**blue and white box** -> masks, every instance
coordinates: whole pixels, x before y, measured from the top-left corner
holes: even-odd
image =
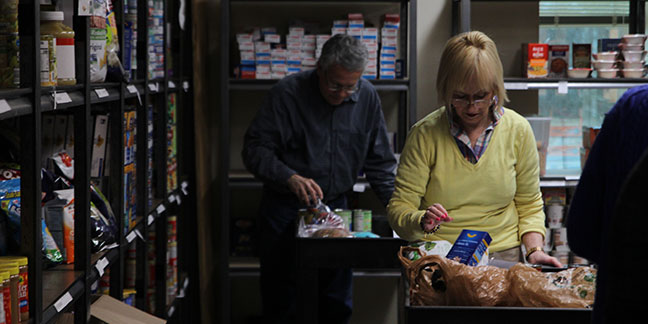
[[[488,257],[488,249],[489,245],[492,240],[490,236],[487,232],[463,229],[459,236],[446,256],[448,258],[471,266],[475,266],[479,264],[484,256]]]

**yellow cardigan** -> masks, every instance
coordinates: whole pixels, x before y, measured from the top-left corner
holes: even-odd
[[[389,223],[399,236],[407,241],[432,240],[446,240],[453,243],[463,229],[486,231],[493,238],[489,250],[494,253],[520,245],[522,235],[528,232],[538,232],[545,236],[543,201],[539,186],[539,171],[537,147],[532,130],[527,120],[512,110],[505,108],[505,112],[495,129],[487,149],[475,165],[465,160],[450,132],[445,107],[441,107],[416,123],[411,130],[400,158],[394,192],[388,206]],[[435,234],[426,234],[421,230],[420,222],[426,208],[435,203],[441,203],[454,220],[443,224]]]

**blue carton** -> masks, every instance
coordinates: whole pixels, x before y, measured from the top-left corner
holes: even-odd
[[[446,258],[450,259],[472,266],[478,265],[487,250],[492,239],[488,233],[480,231],[463,229],[459,236],[446,256]]]

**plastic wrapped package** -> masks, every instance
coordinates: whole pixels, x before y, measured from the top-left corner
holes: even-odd
[[[353,237],[345,226],[343,219],[324,204],[318,201],[317,205],[309,208],[300,210],[298,216],[297,236],[302,237]]]
[[[558,272],[544,273],[521,263],[515,265],[509,269],[500,268],[493,266],[468,266],[438,255],[426,255],[412,261],[407,255],[419,250],[413,247],[402,247],[398,255],[405,270],[405,274],[410,286],[410,305],[415,306],[507,306],[581,308],[586,308],[594,303],[596,270],[588,267],[572,268]]]

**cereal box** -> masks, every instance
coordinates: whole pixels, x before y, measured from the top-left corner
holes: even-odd
[[[568,65],[569,59],[569,45],[549,45],[549,72],[548,76],[552,78],[563,78],[567,76]]]
[[[572,64],[573,68],[591,68],[591,44],[572,44]]]
[[[523,58],[522,56],[524,76],[528,78],[543,78],[548,76],[549,69],[548,58],[549,47],[548,44],[534,43],[529,43],[527,44],[523,44],[522,49]]]

